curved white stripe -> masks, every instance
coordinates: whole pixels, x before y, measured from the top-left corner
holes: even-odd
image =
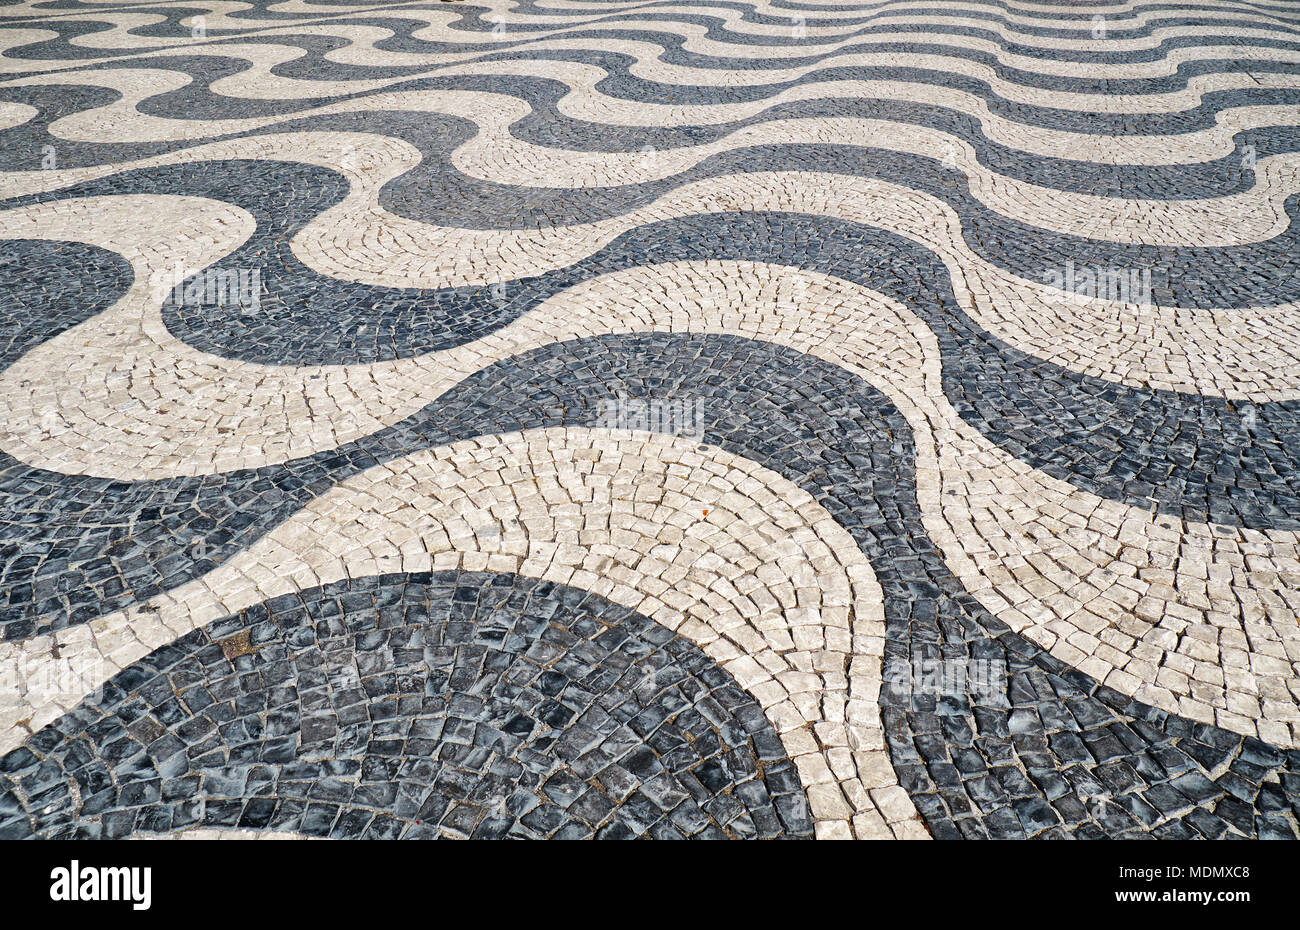
[[[957,12],[975,11],[992,12],[1009,21],[1031,26],[1077,28],[1088,19],[1053,18],[1042,14],[1100,14],[1131,29],[1166,17],[1201,14],[1283,23],[1292,22],[1283,6],[1238,2],[1239,11],[1226,10],[1229,0],[1184,0],[1174,8],[1137,11],[1139,7],[1151,7],[1150,0],[1085,7],[972,0],[948,3],[948,8]],[[933,14],[934,0],[897,0],[848,4],[837,2],[818,10],[818,0],[802,0],[800,5],[819,18],[849,18],[914,9]],[[402,10],[405,6],[421,6],[426,0],[409,0],[379,4],[369,2],[316,4],[302,0],[286,0],[266,6],[267,13],[323,16],[366,11]],[[4,18],[35,16],[48,19],[97,17],[109,17],[118,12],[116,0],[82,0],[77,10],[69,12],[40,6],[41,0],[29,0],[2,9]],[[620,13],[672,9],[680,4],[649,0],[612,5],[601,0],[549,0],[534,4],[535,8],[564,13]],[[201,0],[187,3],[189,8],[218,12],[253,8],[253,4],[228,0]],[[774,14],[790,11],[791,6],[764,2],[748,3],[753,12]],[[131,8],[174,7],[174,0],[132,0]],[[523,3],[509,2],[509,11],[522,10]],[[247,24],[250,20],[231,20],[232,24]]]
[[[273,72],[278,65],[304,57],[305,51],[293,45],[231,45],[186,47],[186,55],[230,57],[249,62],[250,68],[213,83],[212,92],[238,98],[280,100],[337,96],[378,91],[423,76],[511,73],[547,77],[556,68],[561,75],[572,63],[542,58],[469,62],[436,67],[399,78],[339,81],[286,78]],[[998,97],[1028,105],[1113,113],[1167,113],[1196,108],[1208,92],[1247,88],[1300,86],[1295,74],[1218,71],[1190,77],[1184,89],[1150,94],[1096,94],[1042,89],[1005,80],[992,67],[949,55],[908,53],[906,66],[944,73],[957,73],[986,83]],[[651,82],[707,86],[779,84],[828,67],[843,65],[884,66],[899,64],[897,55],[866,53],[808,66],[795,74],[691,68],[660,62],[660,47],[612,40],[601,44],[633,58],[629,73]],[[92,63],[77,62],[73,71],[60,62],[58,75],[40,74],[57,66],[33,62],[21,69],[26,75],[4,83],[16,85],[79,82],[94,84],[113,80],[113,69],[95,70]],[[169,72],[175,76],[164,79],[163,89],[188,83],[188,74]],[[165,54],[160,52],[124,58],[147,66],[150,58]],[[556,48],[594,48],[577,42]],[[0,72],[19,69],[6,68],[0,59]],[[603,76],[608,72],[587,64]]]
[[[1204,15],[1229,24],[1276,28],[1291,26],[1293,21],[1260,9],[1227,10],[1224,3],[1184,3],[1179,7],[1133,12],[1137,4],[1069,10],[1086,17],[1073,19],[1020,15],[1013,5],[972,1],[946,3],[942,10],[923,0],[897,2],[835,5],[818,10],[766,2],[747,2],[748,13],[775,17],[802,15],[809,19],[865,19],[862,23],[846,24],[844,28],[859,28],[897,19],[935,24],[957,23],[992,30],[1002,26],[1004,38],[1036,37],[1033,32],[1006,29],[1007,25],[1088,31],[1093,23],[1088,16],[1104,16],[1110,29],[1128,31],[1147,27],[1167,19]],[[537,8],[553,11],[548,14],[524,14],[521,2],[489,3],[487,7],[517,23],[568,25],[639,12],[655,14],[677,12],[723,16],[736,13],[732,5],[712,5],[706,0],[688,3],[648,2],[615,5],[604,3],[538,3]],[[429,13],[422,0],[402,2],[317,5],[298,3],[271,4],[266,12],[334,20],[395,13],[415,19]],[[185,4],[205,18],[208,29],[249,32],[264,25],[283,26],[283,20],[233,17],[229,14],[254,9],[251,3],[204,0]],[[90,3],[73,12],[38,9],[26,3],[0,10],[0,19],[34,15],[46,20],[72,19],[121,24],[144,22],[124,19],[148,14],[107,8],[95,11]],[[149,6],[174,7],[174,0],[147,0],[129,4],[137,10]],[[737,19],[728,27],[736,31],[762,26]],[[970,15],[979,12],[995,14],[1001,22]]]
[[[238,362],[196,351],[169,334],[162,322],[155,275],[180,263],[194,271],[228,254],[252,232],[252,218],[236,208],[194,198],[157,198],[141,195],[59,201],[0,214],[13,237],[82,241],[123,253],[134,266],[136,283],[112,308],[29,351],[0,375],[0,448],[29,464],[58,471],[131,479],[210,473],[279,462],[337,446],[405,418],[475,369],[533,346],[579,333],[563,315],[563,295],[545,302],[505,329],[459,347],[414,358],[371,364],[291,367]],[[747,176],[748,189],[732,182],[703,188],[695,200],[683,196],[679,216],[697,210],[733,208],[821,211],[900,232],[935,250],[947,263],[959,304],[976,322],[1020,348],[1074,370],[1120,382],[1222,395],[1257,402],[1295,397],[1300,376],[1300,308],[1293,305],[1257,311],[1192,311],[1069,299],[1044,285],[1011,276],[960,247],[959,222],[951,210],[922,195],[877,183],[851,185],[823,175]],[[390,156],[393,142],[360,135],[351,172],[368,177],[372,157]],[[169,234],[179,225],[211,244],[195,251]],[[313,154],[331,160],[326,138],[311,145]],[[326,257],[324,270],[348,278],[355,269],[337,269]],[[136,247],[119,237],[126,228],[135,229]],[[345,251],[354,265],[367,255]],[[362,250],[376,244],[362,237]]]
[[[684,50],[717,59],[821,58],[792,68],[753,70],[661,65],[662,69],[679,76],[678,83],[712,86],[764,84],[792,79],[815,69],[879,61],[883,64],[900,62],[899,54],[884,52],[835,53],[834,48],[857,44],[915,43],[927,39],[933,44],[988,53],[1005,67],[1045,76],[1119,79],[1172,77],[1186,62],[1225,59],[1235,61],[1241,56],[1242,46],[1208,45],[1174,48],[1157,60],[1119,64],[1060,61],[1007,53],[1000,43],[972,36],[901,31],[846,38],[815,49],[796,46],[743,45],[707,38],[707,27],[689,22],[632,21],[577,27],[585,31],[616,33],[637,29],[681,38]],[[303,35],[346,39],[348,46],[326,53],[326,60],[366,67],[455,65],[493,52],[493,44],[526,51],[599,48],[623,52],[638,58],[630,73],[645,77],[645,62],[658,62],[666,45],[648,40],[566,38],[562,29],[538,36],[506,30],[498,34],[457,32],[434,23],[416,33],[420,37],[482,44],[485,48],[456,52],[424,53],[385,51],[374,46],[394,35],[390,29],[333,22],[311,25],[281,26],[257,31],[258,38]],[[213,36],[185,41],[129,36],[135,44],[120,47],[109,42],[118,29],[81,36],[70,41],[79,47],[125,49],[132,53],[76,62],[79,67],[183,53],[242,57],[272,55],[289,61],[308,54],[297,46],[246,45]],[[215,82],[213,92],[256,98],[262,98],[266,81],[256,68]],[[35,72],[66,68],[70,62],[18,58],[0,54],[0,70]],[[1300,51],[1259,46],[1248,49],[1251,60],[1300,62]],[[381,81],[301,81],[297,84],[348,86],[335,92],[355,92],[395,83],[390,79]],[[22,43],[53,37],[48,31],[17,30],[0,52]],[[430,12],[431,19],[444,12],[448,18],[458,15],[454,10]],[[903,60],[913,67],[917,56],[907,55]],[[946,63],[955,61],[951,56],[933,56]],[[1211,35],[1223,35],[1223,30],[1211,29]],[[154,42],[168,47],[148,48]]]
[[[207,576],[130,609],[37,640],[0,645],[0,663],[24,669],[31,680],[48,680],[51,649],[78,675],[63,694],[22,696],[0,709],[0,752],[57,716],[108,676],[189,629],[275,596],[347,578],[400,571],[479,570],[510,572],[576,586],[642,613],[697,643],[760,702],[797,765],[821,837],[889,835],[925,833],[886,757],[877,706],[884,635],[881,591],[867,562],[849,536],[804,490],[750,461],[688,440],[654,434],[563,428],[484,437],[409,455],[348,479]]]
[[[837,279],[748,263],[694,262],[637,268],[604,276],[565,292],[571,316],[581,313],[587,327],[729,332],[784,344],[855,372],[890,397],[912,425],[917,452],[918,495],[927,531],[962,582],[999,620],[1115,689],[1166,710],[1291,747],[1300,740],[1300,534],[1178,522],[1088,494],[1025,465],[996,446],[956,414],[942,392],[938,346],[931,332],[899,303]]]
[[[802,57],[856,41],[919,41],[975,38],[934,31],[864,32],[881,26],[896,25],[972,28],[998,35],[1003,42],[1043,49],[1099,53],[1148,51],[1175,37],[1293,37],[1294,27],[1268,23],[1227,22],[1211,26],[1151,25],[1147,36],[1128,38],[1051,37],[1009,28],[1000,22],[960,15],[898,12],[873,13],[868,23],[818,26],[803,23],[798,45],[766,46],[775,57]],[[520,13],[509,3],[490,0],[486,20],[504,25],[502,32],[475,31],[455,24],[464,14],[455,7],[428,8],[404,7],[392,11],[403,19],[427,22],[413,33],[417,40],[498,45],[524,39],[549,39],[571,31],[601,29],[649,29],[699,38],[684,48],[718,57],[750,57],[754,51],[738,43],[704,38],[709,28],[695,23],[658,18],[641,20],[625,18],[630,13],[593,11],[564,16],[539,16]],[[351,61],[360,50],[382,56],[357,62],[373,66],[407,58],[466,54],[386,52],[370,48],[368,39],[377,42],[395,35],[390,29],[349,21],[376,17],[374,9],[360,12],[341,12],[313,22],[305,21],[287,25],[275,20],[232,19],[223,14],[195,14],[181,20],[180,26],[193,26],[200,15],[205,29],[233,36],[313,34],[313,30],[344,28],[357,46],[330,60]],[[113,26],[109,29],[71,38],[70,46],[94,49],[176,48],[184,39],[148,36],[130,32],[166,21],[164,14],[122,12],[94,17]],[[641,9],[641,13],[707,15],[726,32],[753,38],[791,38],[802,11],[770,8],[760,12],[789,20],[781,23],[745,22],[746,12],[727,7],[705,8],[685,4]],[[1000,54],[1002,44],[978,37],[980,47]],[[1064,27],[1089,32],[1094,24],[1087,20]],[[1036,61],[1018,54],[1004,64]]]
[[[41,111],[25,104],[4,101],[0,101],[0,131],[20,125],[29,121]]]
[[[713,152],[766,141],[800,141],[808,120],[787,120],[785,133],[773,122],[744,128],[709,145],[680,148],[671,162],[668,150],[657,154],[652,173],[643,154],[622,155],[531,146],[512,136],[509,126],[532,110],[526,102],[507,93],[443,90],[380,93],[276,116],[233,119],[189,119],[153,116],[139,111],[140,103],[190,84],[187,74],[159,69],[119,69],[78,76],[78,83],[111,88],[123,95],[111,103],[57,119],[49,127],[50,135],[76,142],[112,143],[193,140],[253,131],[292,120],[342,113],[377,111],[438,112],[469,119],[479,126],[480,135],[457,151],[458,167],[491,178],[495,147],[519,150],[538,186],[588,186],[597,182],[583,177],[578,185],[565,177],[565,165],[577,161],[589,173],[591,163],[609,173],[615,164],[619,172],[602,183],[630,183],[666,176],[690,166]],[[977,118],[987,139],[1009,148],[1046,157],[1126,165],[1175,165],[1215,160],[1234,152],[1236,132],[1300,123],[1300,109],[1284,106],[1241,106],[1218,111],[1215,126],[1194,132],[1152,136],[1117,136],[1050,129],[994,115],[980,96],[920,82],[886,81],[818,82],[789,88],[764,100],[734,104],[678,105],[632,101],[605,95],[597,86],[606,76],[605,70],[580,63],[551,62],[546,69],[548,79],[563,81],[570,89],[556,104],[563,116],[595,124],[647,127],[713,125],[752,118],[782,103],[842,97],[877,98],[941,106]],[[919,143],[921,154],[964,157],[964,143],[944,133],[920,130],[906,123],[877,137],[868,120],[822,119],[821,134],[841,143],[868,140],[879,147],[915,150]],[[521,62],[502,62],[478,69],[479,73],[526,74]],[[0,185],[16,184],[23,191],[24,177],[0,175]],[[48,74],[13,86],[57,83]],[[998,175],[973,163],[976,170]],[[907,141],[920,131],[924,138]]]
[[[558,295],[537,311],[475,345],[472,355],[446,354],[450,369],[428,385],[424,400],[442,393],[469,368],[552,341],[621,331],[728,332],[791,346],[852,370],[892,398],[914,429],[918,461],[918,492],[927,528],[955,572],[986,607],[1010,626],[1117,689],[1168,710],[1287,745],[1296,743],[1297,700],[1289,690],[1300,687],[1300,632],[1293,617],[1300,608],[1300,534],[1278,531],[1264,533],[1210,524],[1175,525],[1170,519],[1096,497],[1037,471],[998,448],[953,412],[939,384],[939,352],[931,332],[900,305],[874,292],[838,279],[753,263],[695,262],[644,267],[597,278]],[[1289,616],[1248,605],[1291,605]]]
[[[1178,15],[1237,15],[1288,24],[1296,17],[1287,18],[1287,8],[1224,0],[1182,0],[1175,9],[1136,12],[1138,8],[1152,6],[1151,0],[1082,7],[1071,5],[1026,4],[1003,0],[961,0],[944,6],[956,10],[992,11],[1010,22],[1059,28],[1078,28],[1090,20],[1064,17],[1100,14],[1115,22],[1140,25],[1152,19]],[[932,12],[935,6],[934,0],[902,0],[891,2],[846,4],[833,0],[799,0],[798,6],[818,17],[843,16],[858,16],[878,10],[916,10]],[[607,8],[602,0],[541,0],[535,4],[538,8],[569,11]],[[616,9],[655,8],[658,4],[646,2]],[[790,11],[790,6],[768,5],[771,11]],[[1228,4],[1242,8],[1235,14],[1223,11]],[[1064,14],[1059,19],[1044,15],[1052,13]]]
[[[253,231],[248,214],[215,202],[141,195],[61,201],[0,214],[15,236],[84,242],[124,253],[135,269],[135,284],[111,309],[35,347],[0,375],[0,448],[29,464],[53,470],[132,479],[211,473],[286,461],[359,438],[415,412],[478,368],[540,344],[574,337],[583,330],[566,317],[564,294],[551,298],[502,330],[462,346],[407,359],[360,365],[287,366],[244,363],[197,351],[171,335],[162,323],[155,275],[180,263],[193,271],[223,257]],[[840,194],[838,215],[896,230],[934,249],[947,261],[959,303],[976,322],[1018,347],[1074,370],[1152,387],[1192,388],[1256,402],[1296,397],[1300,367],[1300,306],[1233,312],[1234,322],[1223,322],[1224,312],[1150,308],[1101,300],[1073,301],[1046,287],[1010,275],[953,246],[946,236],[960,227],[955,215],[920,195],[872,185],[851,192],[828,184],[819,196],[783,199],[781,209],[815,209]],[[210,248],[176,253],[184,244],[168,235],[176,228],[205,229]],[[134,226],[140,247],[122,248],[118,230]],[[364,175],[370,163],[360,149],[353,170]],[[809,176],[800,176],[797,191],[809,192]],[[327,155],[323,141],[312,149]]]

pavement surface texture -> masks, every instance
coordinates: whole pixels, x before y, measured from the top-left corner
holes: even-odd
[[[1078,0],[421,0],[378,3],[329,0],[0,1],[0,838],[1298,838],[1300,790],[1300,2]]]

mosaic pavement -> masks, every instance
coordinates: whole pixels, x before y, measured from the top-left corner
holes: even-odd
[[[1300,4],[1283,0],[1047,3],[1034,0],[417,0],[413,2],[0,0],[0,785],[0,837],[1297,838],[1300,800]]]

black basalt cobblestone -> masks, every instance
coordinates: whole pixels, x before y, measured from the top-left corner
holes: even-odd
[[[631,611],[586,592],[509,575],[455,572],[359,578],[272,600],[187,634],[112,678],[98,700],[90,699],[0,759],[0,838],[112,838],[198,826],[283,831],[338,838],[726,838],[811,836],[811,821],[797,773],[758,704],[695,645]]]
[[[132,281],[131,265],[116,254],[84,244],[33,240],[7,241],[0,255],[0,371],[40,343],[105,310],[124,294]]]

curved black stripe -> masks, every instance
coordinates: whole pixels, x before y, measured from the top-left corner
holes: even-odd
[[[811,835],[811,819],[796,770],[758,704],[695,645],[634,612],[578,589],[513,576],[451,573],[356,578],[266,602],[189,633],[119,673],[93,697],[0,759],[0,838],[111,838],[197,826],[285,830],[320,836],[417,839],[444,836],[547,838],[744,838]]]
[[[673,32],[642,29],[565,29],[564,39],[592,39],[593,47],[616,38],[647,42],[664,49],[657,57],[664,62],[690,67],[756,71],[811,66],[830,57],[856,53],[926,53],[962,58],[987,65],[1003,79],[1026,86],[1065,91],[1104,93],[1159,93],[1185,86],[1185,76],[1204,71],[1240,70],[1248,63],[1251,71],[1294,70],[1294,63],[1249,59],[1250,48],[1300,48],[1300,38],[1295,41],[1248,36],[1168,37],[1153,49],[1110,53],[1074,52],[1008,43],[995,33],[956,27],[946,29],[916,26],[898,31],[916,31],[918,41],[858,42],[793,58],[727,57],[685,51],[686,38]],[[1211,59],[1180,64],[1172,76],[1153,78],[1099,78],[1063,77],[1003,65],[993,53],[942,43],[944,33],[954,35],[973,33],[998,45],[1003,51],[1036,59],[1111,64],[1164,61],[1171,50],[1203,46],[1229,46],[1242,49],[1242,55],[1229,60]],[[288,77],[318,78],[332,66],[333,79],[367,80],[408,76],[429,71],[431,66],[419,64],[393,66],[347,65],[325,62],[324,54],[351,44],[347,39],[311,35],[291,36],[242,35],[227,39],[215,37],[206,43],[213,49],[229,43],[278,45],[306,49],[310,54],[276,66],[275,73]],[[510,30],[521,38],[492,43],[442,42],[414,38],[413,33],[427,25],[418,21],[368,18],[355,24],[390,29],[395,35],[375,44],[379,50],[410,53],[481,52],[477,60],[545,55],[514,46],[531,41],[522,28]],[[61,37],[36,41],[7,51],[11,57],[54,61],[139,56],[143,50],[155,55],[168,49],[93,49],[68,44],[68,39],[109,29],[109,24],[50,22]],[[721,41],[734,44],[805,46],[808,40],[763,41],[767,38],[729,32]],[[483,20],[481,32],[491,30],[492,24]]]
[[[35,346],[107,309],[130,287],[134,276],[129,263],[116,253],[80,243],[20,240],[5,242],[0,254],[0,371],[5,368]]]
[[[202,351],[268,364],[359,363],[406,356],[458,345],[493,331],[565,288],[609,271],[674,260],[746,259],[820,271],[871,287],[904,303],[934,330],[942,352],[945,394],[962,416],[1011,455],[1091,493],[1186,519],[1258,528],[1300,528],[1300,401],[1242,406],[1223,399],[1131,387],[1076,373],[1014,349],[976,325],[960,310],[949,286],[947,268],[934,254],[907,239],[874,228],[800,214],[714,214],[638,227],[574,266],[493,288],[467,287],[428,292],[357,285],[317,275],[299,263],[288,246],[294,229],[343,195],[341,179],[325,170],[275,164],[211,163],[129,174],[74,188],[58,196],[133,191],[216,196],[252,212],[259,231],[223,262],[224,267],[265,269],[267,291],[256,313],[236,304],[166,305],[163,316],[171,332]],[[1212,304],[1246,272],[1253,288],[1275,287],[1278,300],[1300,286],[1292,255],[1300,224],[1260,247],[1173,250],[1107,245],[1089,252],[1067,237],[1029,236],[1024,226],[996,221],[966,225],[967,242],[1031,278],[1066,263],[1148,268],[1158,254],[1177,272],[1168,289],[1174,303],[1192,287]],[[383,202],[416,205],[432,200],[419,173],[386,187]],[[913,180],[925,169],[950,200],[962,201],[961,184],[932,159],[911,159]],[[805,146],[825,171],[844,167],[835,147]],[[867,174],[887,171],[883,157],[852,166]],[[1164,298],[1156,266],[1154,296]],[[759,161],[763,150],[735,153]],[[452,200],[460,191],[449,185],[441,191]],[[1297,197],[1287,205],[1294,217]]]
[[[1254,183],[1254,172],[1244,166],[1247,147],[1253,147],[1256,159],[1300,150],[1300,126],[1275,126],[1236,133],[1234,151],[1212,161],[1153,166],[1114,165],[1040,156],[990,140],[976,117],[940,106],[877,98],[828,97],[776,104],[748,118],[709,126],[623,127],[573,120],[559,112],[558,103],[571,89],[555,79],[496,76],[464,77],[409,81],[392,90],[473,90],[511,94],[527,102],[532,111],[510,127],[511,135],[534,144],[566,150],[632,152],[709,144],[745,127],[780,119],[837,118],[883,119],[938,129],[972,145],[981,164],[998,174],[1048,188],[1135,199],[1212,199],[1248,190]],[[454,141],[463,141],[463,131],[430,132],[444,118],[432,114],[383,111],[292,119],[303,108],[300,101],[251,101],[248,108],[207,90],[207,85],[240,69],[234,60],[220,60],[187,67],[198,79],[186,87],[142,100],[139,109],[153,116],[188,118],[197,111],[215,119],[281,116],[282,122],[252,131],[171,142],[88,143],[67,141],[49,132],[51,122],[112,103],[120,95],[105,88],[58,86],[0,88],[0,99],[37,107],[39,115],[1,133],[0,169],[29,171],[39,165],[51,145],[62,168],[118,163],[185,149],[200,143],[283,131],[382,130],[420,147],[425,167],[445,163]],[[1300,89],[1215,92],[1198,109],[1159,119],[1159,129],[1179,134],[1213,126],[1220,111],[1227,107],[1300,103]],[[1086,114],[1030,108],[1011,117],[1017,121],[1102,135],[1104,119]],[[985,97],[995,111],[1011,107],[978,82],[946,76],[943,84]],[[1111,116],[1117,130],[1135,118],[1118,113]],[[601,92],[622,94],[627,88],[603,86]],[[364,101],[369,93],[339,98]],[[888,70],[887,79],[899,78],[898,69]],[[656,190],[663,185],[642,185],[642,191]]]

